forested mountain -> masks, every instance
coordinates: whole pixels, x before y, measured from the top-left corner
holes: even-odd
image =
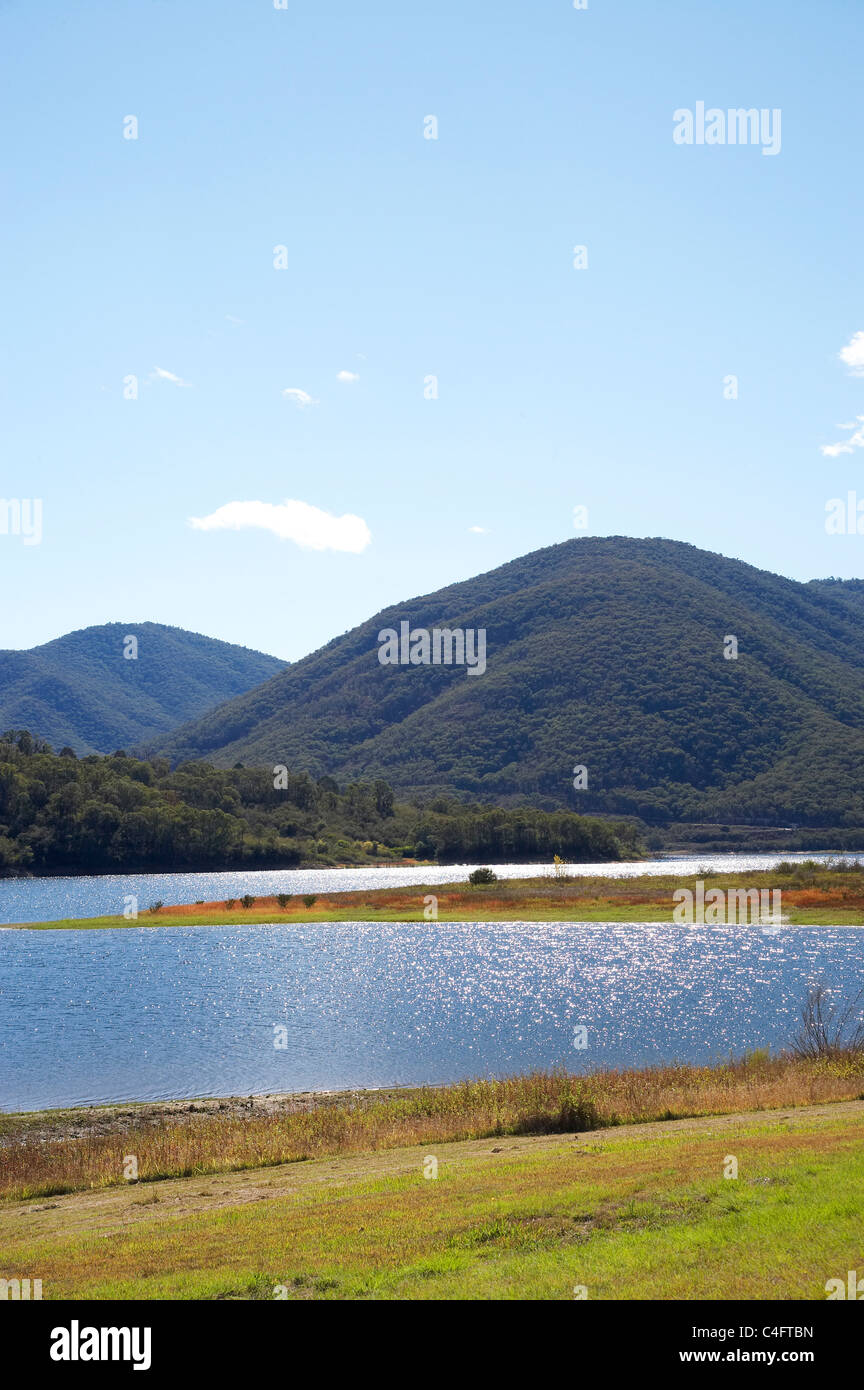
[[[864,606],[855,583],[798,583],[687,544],[659,539],[579,538],[528,555],[478,577],[393,606],[247,693],[192,722],[157,744],[171,759],[206,758],[222,766],[281,763],[340,780],[386,778],[400,795],[454,793],[467,799],[640,815],[650,822],[685,819],[749,824],[864,825]],[[377,633],[404,620],[414,628],[486,629],[487,670],[469,677],[464,666],[381,665]],[[587,788],[573,790],[573,768],[587,767]]]
[[[66,745],[78,753],[124,750],[195,717],[215,704],[253,688],[285,666],[274,657],[177,628],[147,622],[127,625],[115,623],[83,629],[29,650],[0,650],[0,729],[26,728],[58,749]]]
[[[857,611],[864,611],[864,580],[858,579],[850,579],[844,580],[833,578],[810,581],[808,587],[813,588],[829,597],[843,602]]]

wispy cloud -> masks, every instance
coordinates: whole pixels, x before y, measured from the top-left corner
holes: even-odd
[[[479,534],[488,534],[488,529],[481,526],[475,525],[468,528],[470,533]]]
[[[245,321],[235,316],[230,314],[226,314],[225,317],[226,320],[235,325],[239,325],[241,326],[245,324]]]
[[[149,375],[148,382],[163,381],[167,381],[183,387],[188,387],[190,384],[174,373],[160,367],[156,366]]]
[[[299,388],[286,388],[281,391],[281,395],[285,398],[292,401],[300,408],[305,408],[313,405],[317,405],[318,401],[313,398],[306,392]]]
[[[847,440],[830,445],[821,446],[821,453],[828,457],[837,457],[842,454],[852,454],[856,448],[864,448],[864,415],[857,417],[856,421],[851,423],[838,425],[836,428],[854,431]]]
[[[819,446],[823,456],[834,458],[844,454],[851,454],[857,449],[864,448],[864,416],[857,416],[855,420],[837,425],[838,431],[853,431],[848,438],[832,444]],[[864,331],[857,331],[853,335],[848,344],[840,350],[838,357],[849,369],[851,375],[864,378]]]
[[[319,551],[330,550],[360,554],[371,543],[371,534],[365,520],[353,514],[336,516],[299,500],[287,499],[279,504],[257,501],[232,501],[207,516],[189,518],[189,526],[203,531],[259,529],[269,531],[280,539],[292,541],[302,548]]]
[[[351,372],[347,370],[343,370],[337,373],[337,380],[344,383],[353,383],[359,381],[359,374]]]

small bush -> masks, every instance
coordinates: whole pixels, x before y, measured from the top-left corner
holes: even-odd
[[[600,1127],[600,1122],[594,1101],[589,1098],[570,1092],[563,1097],[555,1126],[562,1132],[579,1132]]]
[[[148,910],[151,913],[158,913],[163,906],[164,905],[162,900],[157,900],[157,901],[149,905]]]
[[[792,1052],[797,1057],[810,1060],[846,1055],[864,1055],[864,987],[852,997],[842,999],[835,1003],[831,1002],[829,989],[820,984],[809,989],[801,1008],[801,1027],[792,1041]]]
[[[317,901],[317,895],[311,894],[304,895],[302,901],[307,908],[312,908]]]
[[[233,910],[236,904],[236,899],[224,900],[224,908],[229,911]]]
[[[566,1087],[556,1103],[550,1108],[543,1106],[522,1116],[517,1123],[517,1132],[533,1134],[548,1133],[571,1133],[580,1132],[619,1122],[614,1114],[601,1118],[594,1100],[582,1092],[577,1082],[575,1088]]]
[[[279,893],[277,896],[277,902],[281,910],[285,910],[288,906],[290,899],[290,895],[283,893]]]
[[[481,885],[490,884],[497,881],[498,875],[490,868],[486,867],[482,867],[474,870],[469,876],[468,882],[473,885]]]
[[[240,900],[242,907],[247,910],[253,906],[256,901],[255,897],[247,893]]]

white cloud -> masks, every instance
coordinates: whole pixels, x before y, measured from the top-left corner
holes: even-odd
[[[235,325],[244,325],[245,321],[241,319],[230,314],[226,314],[225,319]]]
[[[843,454],[852,454],[856,449],[864,448],[864,416],[858,416],[854,421],[838,424],[837,429],[853,432],[848,439],[833,444],[820,446],[823,456],[835,458]],[[859,331],[854,333],[848,344],[840,350],[838,356],[846,365],[853,376],[864,377],[864,331]]]
[[[294,401],[299,408],[305,408],[312,405],[316,405],[319,403],[306,392],[299,388],[286,388],[281,391],[281,395],[285,398]]]
[[[821,451],[824,456],[831,457],[837,457],[842,454],[852,454],[856,448],[864,448],[864,416],[859,416],[855,422],[840,425],[836,428],[854,431],[847,440],[831,445],[821,446]]]
[[[468,528],[471,533],[480,534],[488,534],[487,528],[480,526],[475,525]]]
[[[342,370],[337,375],[337,380],[346,383],[353,383],[360,380],[359,375],[346,370]]]
[[[156,366],[150,374],[148,380],[151,382],[159,380],[167,381],[185,387],[190,384],[177,375],[163,368]]]
[[[320,551],[327,550],[361,553],[371,541],[371,534],[365,521],[356,515],[348,514],[338,517],[302,501],[286,499],[282,504],[275,504],[259,501],[239,501],[229,502],[203,518],[189,517],[189,525],[198,531],[260,529],[269,531],[281,539],[292,541],[302,548]]]
[[[854,334],[850,341],[839,353],[839,357],[849,368],[851,373],[856,376],[864,376],[864,331],[859,331]]]

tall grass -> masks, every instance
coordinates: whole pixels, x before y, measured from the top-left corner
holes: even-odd
[[[81,1112],[76,1112],[74,1136],[45,1138],[25,1126],[17,1137],[13,1123],[0,1150],[0,1197],[12,1200],[123,1184],[126,1157],[136,1156],[139,1181],[246,1169],[325,1156],[504,1135],[570,1132],[626,1123],[811,1104],[863,1097],[864,1056],[842,1053],[815,1059],[759,1053],[716,1066],[675,1066],[636,1070],[604,1071],[582,1078],[559,1070],[497,1080],[475,1080],[444,1087],[426,1087],[377,1098],[370,1092],[303,1111],[286,1107],[277,1113],[208,1112],[195,1115],[169,1113],[155,1123],[143,1122],[130,1113],[107,1134],[105,1111],[94,1110],[92,1124],[81,1133]]]

